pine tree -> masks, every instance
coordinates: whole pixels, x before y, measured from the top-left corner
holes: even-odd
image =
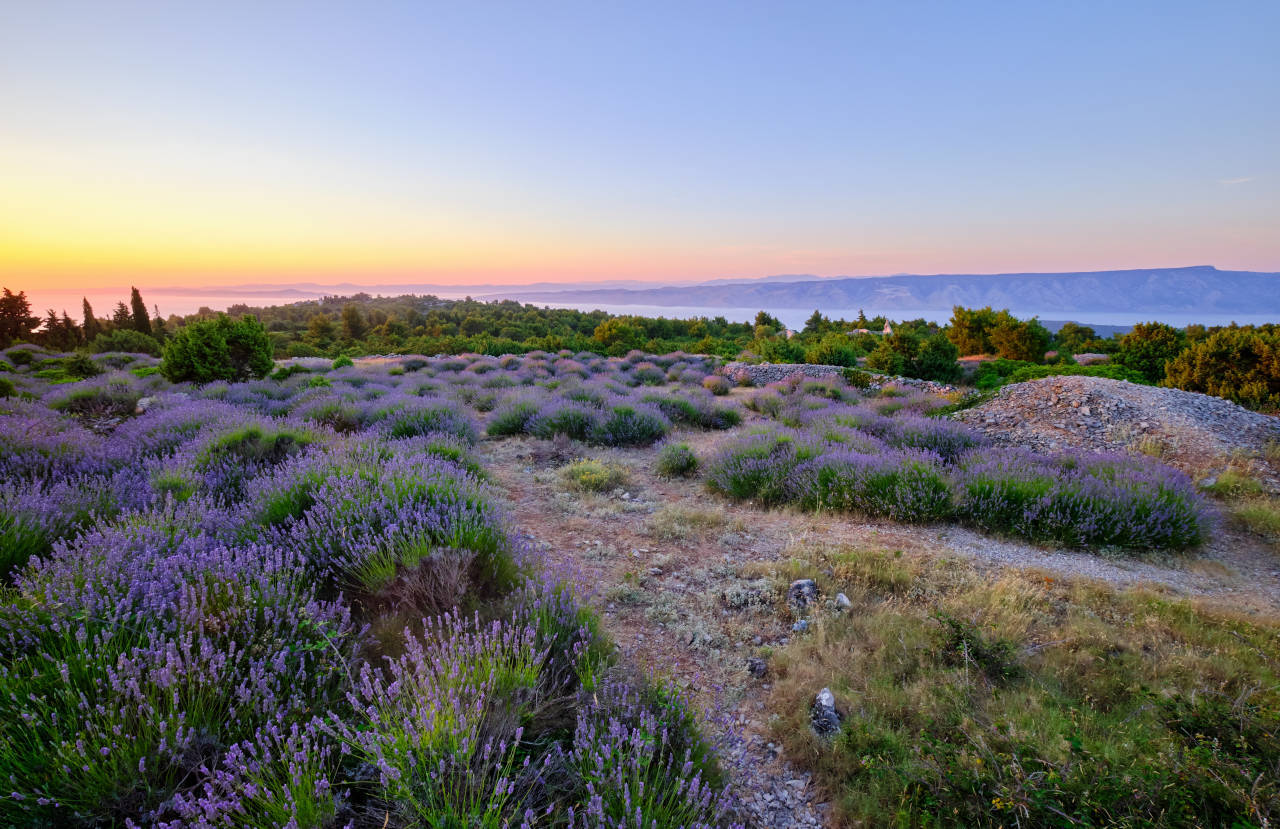
[[[159,312],[158,305],[153,305],[152,328],[152,333],[155,338],[162,343],[167,339],[168,333],[164,320]]]
[[[67,338],[69,348],[75,348],[82,344],[83,340],[82,336],[82,332],[80,328],[64,309],[62,313],[61,324]]]
[[[113,312],[112,323],[115,328],[127,328],[132,327],[132,317],[128,306],[123,302],[119,302]]]
[[[133,328],[141,333],[149,335],[153,333],[150,319],[144,303],[137,288],[135,287],[131,289],[131,316]]]
[[[28,338],[33,330],[39,326],[41,319],[30,314],[30,304],[22,291],[15,294],[5,287],[0,298],[0,347],[6,347],[15,340]]]
[[[84,317],[83,330],[84,339],[86,343],[92,342],[95,337],[102,332],[102,328],[101,324],[97,319],[87,298],[83,298],[83,313]]]

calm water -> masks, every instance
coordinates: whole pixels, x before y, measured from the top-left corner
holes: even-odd
[[[223,290],[206,294],[167,293],[161,290],[143,290],[143,297],[150,311],[157,304],[162,315],[194,313],[203,307],[221,311],[234,304],[265,305],[285,304],[319,297],[334,292],[304,289],[268,290],[237,296]],[[1045,320],[1072,319],[1090,325],[1124,326],[1155,319],[1180,327],[1193,323],[1216,325],[1231,323],[1254,324],[1277,321],[1273,316],[1158,313],[1142,315],[1097,311],[1073,313],[1032,309],[1010,309],[1019,317],[1037,316]],[[615,314],[681,318],[722,316],[733,322],[752,321],[760,309],[752,307],[718,307],[597,304],[593,303],[538,303],[549,307],[578,309],[588,311],[599,309]],[[108,318],[117,302],[129,300],[128,289],[82,291],[27,289],[33,312],[42,317],[50,307],[59,312],[65,310],[78,321],[81,317],[81,298],[87,296],[98,316]],[[894,320],[922,318],[941,323],[949,321],[951,310],[876,309],[864,308],[869,317],[881,313]],[[772,314],[791,328],[801,329],[813,309],[769,309]],[[829,318],[856,319],[859,309],[821,309]]]

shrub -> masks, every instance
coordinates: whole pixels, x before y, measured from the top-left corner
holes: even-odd
[[[1149,384],[1160,383],[1165,377],[1166,365],[1186,348],[1186,337],[1184,333],[1164,323],[1150,322],[1137,324],[1130,332],[1121,338],[1118,350],[1112,358],[1111,362],[1129,369],[1141,375],[1144,381]]]
[[[118,328],[109,332],[98,334],[89,345],[89,350],[95,354],[111,352],[136,353],[141,353],[159,357],[161,353],[161,344],[153,337],[132,328]]]
[[[67,391],[49,399],[50,408],[72,414],[99,416],[106,415],[125,416],[133,413],[143,393],[126,376],[117,375],[110,377],[78,384]]]
[[[1222,397],[1253,408],[1280,408],[1280,334],[1248,328],[1232,327],[1215,331],[1205,339],[1194,344],[1168,363],[1166,384],[1173,387]]]
[[[84,379],[102,374],[103,370],[95,361],[85,354],[77,353],[62,359],[62,368],[67,375],[79,379]]]
[[[867,372],[859,370],[855,368],[846,368],[841,374],[844,381],[854,388],[862,389],[866,389],[870,387],[872,382],[872,376]]]
[[[781,503],[789,499],[788,480],[793,470],[802,462],[821,454],[823,446],[802,434],[779,431],[750,435],[731,442],[706,461],[706,480],[709,490],[742,500],[753,499],[767,505]]]
[[[1174,549],[1195,546],[1204,539],[1208,518],[1204,505],[1186,476],[1147,458],[1088,454],[1041,456],[1013,449],[988,449],[971,452],[958,461],[959,515],[983,529],[1016,534],[1033,540],[1070,546]]]
[[[626,484],[629,476],[625,467],[592,459],[583,459],[573,462],[562,468],[560,473],[561,479],[570,489],[588,492],[605,492],[613,490]]]
[[[536,415],[527,422],[526,431],[530,434],[544,439],[562,435],[578,440],[586,440],[597,426],[600,418],[599,411],[586,405],[553,400],[541,407]]]
[[[608,446],[629,447],[649,446],[665,436],[670,426],[669,421],[657,410],[645,405],[634,405],[623,404],[611,407],[592,429],[588,437],[590,442]]]
[[[807,508],[819,510],[851,511],[909,522],[927,522],[947,517],[951,511],[951,492],[937,456],[922,452],[895,452],[873,455],[842,451],[823,454],[798,466],[787,480],[787,495]]]
[[[342,355],[332,361],[331,369],[335,370],[348,367],[353,367],[354,363],[350,356]]]
[[[15,388],[13,382],[6,378],[0,378],[0,399],[12,397],[15,393]]]
[[[438,433],[450,434],[472,445],[478,440],[478,428],[473,418],[455,404],[440,402],[404,408],[389,415],[384,424],[384,431],[389,438],[396,439]]]
[[[845,367],[855,367],[861,352],[845,335],[837,333],[831,333],[824,336],[820,341],[806,349],[804,355],[805,362],[820,365],[831,365]]]
[[[655,461],[655,471],[660,475],[667,477],[687,477],[696,473],[699,463],[697,457],[686,443],[670,443],[664,445],[659,449]]]
[[[708,375],[702,379],[701,386],[716,396],[723,396],[729,394],[731,385],[728,379],[722,376],[716,375]]]
[[[173,382],[206,383],[217,380],[237,381],[253,377],[265,377],[272,368],[272,346],[265,330],[256,318],[247,316],[235,321],[223,313],[216,318],[193,322],[181,328],[166,341],[161,368],[166,378]]]
[[[539,410],[539,403],[532,399],[515,398],[501,404],[494,410],[486,424],[486,433],[490,436],[506,436],[524,433],[530,420],[536,416]]]

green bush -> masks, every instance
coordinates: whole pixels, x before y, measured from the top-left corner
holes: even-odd
[[[79,379],[83,379],[101,374],[103,370],[95,361],[85,354],[77,353],[62,359],[62,365],[63,371],[70,376]]]
[[[655,464],[655,471],[660,475],[666,477],[688,477],[697,471],[699,463],[697,458],[687,443],[671,443],[661,447],[656,457]]]
[[[1138,324],[1120,340],[1120,346],[1111,363],[1126,367],[1140,374],[1148,384],[1160,383],[1165,377],[1167,364],[1181,353],[1186,347],[1186,337],[1184,333],[1164,323],[1152,322]]]
[[[12,397],[15,393],[15,387],[11,380],[4,378],[0,378],[0,398],[5,398]]]
[[[1190,347],[1168,363],[1165,385],[1222,397],[1253,408],[1280,408],[1280,334],[1270,331],[1235,326],[1216,331]]]
[[[240,381],[251,377],[262,378],[272,370],[272,347],[266,331],[256,318],[249,316],[234,321],[223,313],[215,318],[193,322],[179,329],[166,343],[161,368],[166,378],[173,382],[207,383],[217,380]]]
[[[332,368],[334,370],[346,367],[351,367],[355,364],[349,356],[343,355],[335,359],[332,364]]]
[[[844,335],[837,332],[825,334],[822,339],[805,350],[805,361],[810,364],[849,367],[856,366],[858,358],[861,354],[860,350]]]
[[[627,470],[622,466],[591,459],[583,459],[573,462],[562,468],[560,475],[565,485],[574,490],[600,493],[613,490],[624,485],[628,479]]]
[[[161,345],[155,338],[131,328],[119,328],[112,331],[97,335],[89,345],[89,350],[93,353],[121,352],[130,353],[142,353],[158,357],[161,353]]]

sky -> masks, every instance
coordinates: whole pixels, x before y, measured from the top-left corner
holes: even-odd
[[[0,284],[76,291],[115,285],[214,286],[300,281],[458,284],[627,279],[674,281],[784,273],[830,275],[1083,270],[1211,264],[1223,268],[1280,271],[1280,3],[1273,2],[739,2],[247,2],[0,2]]]

